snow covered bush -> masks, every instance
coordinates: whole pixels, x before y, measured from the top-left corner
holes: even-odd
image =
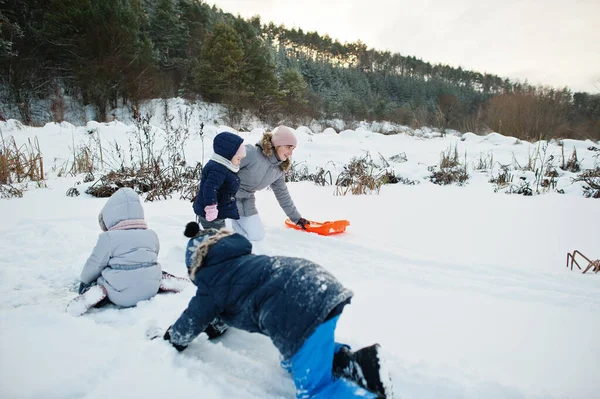
[[[373,192],[379,193],[381,186],[385,184],[399,183],[392,169],[389,168],[389,163],[380,154],[383,165],[379,165],[373,160],[368,152],[362,157],[354,157],[348,164],[343,166],[343,169],[337,177],[335,185],[336,186],[335,195],[345,195],[349,192],[354,195],[369,194]]]
[[[442,152],[439,165],[428,168],[431,173],[429,180],[435,184],[444,185],[455,183],[459,185],[463,185],[468,181],[469,177],[466,167],[466,164],[461,164],[458,158],[458,152],[457,147],[450,147],[447,152]]]
[[[5,140],[2,136],[2,144],[0,147],[0,197],[4,198],[17,197],[22,197],[23,194],[22,189],[26,187],[27,182],[36,182],[39,186],[43,186],[44,176],[44,166],[43,159],[37,138],[32,143],[30,139],[27,144],[17,145],[13,136]],[[14,184],[18,184],[22,187],[15,187]]]
[[[311,181],[320,186],[332,185],[332,178],[331,171],[327,170],[322,167],[317,167],[315,173],[310,173],[307,166],[304,162],[293,162],[290,168],[286,173],[286,181],[291,182],[307,181]]]
[[[129,142],[131,162],[127,165],[121,148],[115,145],[116,157],[120,163],[115,168],[102,176],[85,191],[94,197],[109,197],[121,187],[128,187],[133,189],[139,194],[146,193],[146,201],[151,201],[170,198],[174,192],[179,192],[181,199],[192,200],[196,194],[203,164],[199,162],[194,166],[188,166],[185,159],[185,145],[190,135],[190,124],[191,112],[180,112],[180,118],[184,123],[174,127],[173,117],[169,115],[166,101],[163,105],[164,111],[164,131],[151,124],[151,118],[149,114],[139,116],[134,120],[135,130],[131,132]],[[165,138],[163,147],[159,149],[155,148],[159,134]],[[202,138],[202,123],[199,134]]]
[[[573,151],[571,156],[567,162],[565,164],[564,159],[564,154],[563,157],[563,166],[561,167],[563,170],[575,173],[579,172],[581,169],[579,161],[577,156],[577,152],[575,147],[573,147]]]
[[[584,192],[583,195],[587,198],[600,198],[600,166],[595,167],[597,168],[584,170],[572,181],[576,182],[581,181],[586,185],[583,188]]]

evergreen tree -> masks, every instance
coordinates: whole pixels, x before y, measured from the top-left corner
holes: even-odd
[[[18,53],[16,47],[14,47],[14,42],[23,37],[24,34],[22,29],[18,24],[14,15],[10,15],[15,11],[9,9],[6,6],[7,0],[0,0],[0,24],[0,61],[5,61],[17,55]]]
[[[307,109],[308,101],[308,85],[298,69],[292,68],[287,68],[283,73],[281,79],[281,90],[283,106],[283,110],[287,116],[301,116],[309,113]]]
[[[250,96],[243,82],[244,58],[243,45],[240,36],[232,26],[220,23],[216,25],[213,32],[208,36],[201,50],[200,60],[194,68],[193,74],[203,96],[210,101],[226,101],[232,103],[235,99],[246,100]]]
[[[154,48],[155,56],[159,63],[164,68],[172,68],[186,56],[187,33],[185,27],[180,18],[180,14],[178,9],[172,0],[158,0],[149,19],[149,32]]]
[[[264,115],[270,112],[275,104],[279,84],[275,72],[276,68],[271,56],[269,49],[264,42],[256,28],[256,25],[260,26],[260,22],[255,20],[254,24],[237,17],[234,23],[234,28],[238,33],[242,42],[244,57],[244,62],[242,68],[242,78],[244,86],[252,100],[251,104],[256,105],[260,113]]]
[[[202,94],[207,100],[224,102],[237,110],[252,109],[261,117],[296,118],[306,116],[315,118],[388,119],[418,126],[433,123],[440,128],[502,124],[502,129],[538,137],[541,131],[598,138],[600,114],[600,96],[557,89],[537,87],[492,75],[441,64],[431,64],[415,57],[371,49],[361,42],[341,44],[328,36],[272,24],[262,25],[258,15],[246,21],[196,0],[0,0],[0,84],[8,94],[9,108],[17,107],[26,124],[32,120],[32,102],[39,98],[51,98],[64,92],[82,97],[84,102],[97,107],[99,119],[103,119],[107,106],[117,106],[117,100],[132,101],[159,96]]]
[[[2,45],[0,52],[0,83],[8,89],[7,101],[18,109],[22,121],[28,124],[32,122],[33,115],[31,105],[34,100],[47,97],[49,93],[49,83],[51,78],[46,68],[49,63],[46,57],[46,50],[35,34],[41,25],[45,6],[44,2],[36,0],[18,0],[4,1],[0,2]]]
[[[75,79],[82,92],[84,101],[95,106],[100,120],[105,120],[107,104],[115,108],[118,99],[127,89],[128,79],[137,75],[135,68],[139,63],[144,47],[141,41],[140,27],[144,15],[139,0],[106,0],[97,2],[89,0],[50,0],[44,17],[43,26],[38,33],[50,52],[49,58],[53,60],[55,73],[62,79]]]

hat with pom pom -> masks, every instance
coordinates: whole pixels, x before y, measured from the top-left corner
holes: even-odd
[[[186,225],[184,232],[184,235],[190,238],[186,248],[185,261],[191,278],[193,281],[197,269],[201,267],[203,261],[211,245],[215,243],[220,239],[226,236],[233,234],[233,232],[224,228],[219,230],[210,228],[210,229],[201,230],[199,224],[196,222],[191,222]]]

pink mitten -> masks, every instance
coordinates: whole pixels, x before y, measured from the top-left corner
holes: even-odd
[[[206,220],[210,222],[216,219],[218,215],[218,213],[217,204],[213,205],[209,205],[204,208],[206,215]]]

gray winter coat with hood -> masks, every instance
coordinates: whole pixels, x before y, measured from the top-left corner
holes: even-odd
[[[290,166],[290,160],[281,161],[276,157],[274,148],[271,141],[272,134],[265,133],[261,141],[255,145],[246,144],[246,157],[242,159],[238,173],[240,180],[240,185],[236,195],[237,206],[240,217],[246,217],[254,215],[258,213],[255,203],[255,192],[270,186],[274,193],[282,209],[294,224],[302,217],[296,208],[287,188],[285,180],[285,172]]]
[[[95,281],[106,288],[109,300],[116,305],[127,307],[134,306],[138,302],[153,297],[158,291],[162,274],[161,266],[157,261],[159,250],[159,241],[155,231],[145,228],[129,228],[112,230],[119,222],[144,220],[144,211],[137,193],[129,188],[121,188],[108,199],[99,216],[101,227],[106,231],[99,235],[95,248],[85,264],[80,278],[83,283],[89,284]]]

